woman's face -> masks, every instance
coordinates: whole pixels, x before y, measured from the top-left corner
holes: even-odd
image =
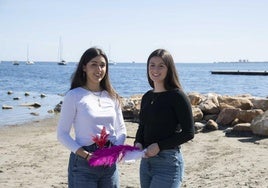
[[[87,82],[91,83],[92,84],[99,84],[104,77],[106,73],[107,63],[104,57],[100,55],[90,60],[87,64],[83,66],[83,70],[86,74],[87,78]]]
[[[164,62],[160,57],[154,56],[149,61],[148,68],[149,72],[149,76],[151,80],[155,83],[159,83],[163,84],[164,82],[164,80],[167,74],[167,67]]]

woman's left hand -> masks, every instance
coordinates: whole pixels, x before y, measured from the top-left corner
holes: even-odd
[[[157,143],[152,143],[154,144],[149,145],[146,150],[145,155],[147,157],[152,157],[158,154],[160,150],[160,149]]]

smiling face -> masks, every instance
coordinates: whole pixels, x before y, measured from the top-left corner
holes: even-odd
[[[87,64],[83,66],[83,70],[86,74],[87,79],[86,83],[89,88],[90,89],[95,90],[93,89],[99,88],[101,80],[103,79],[106,73],[107,65],[107,63],[104,57],[100,55],[90,60]]]
[[[164,61],[160,57],[154,56],[149,61],[148,67],[149,73],[148,71],[150,79],[154,82],[154,86],[155,86],[159,85],[164,86],[164,81],[166,77],[168,69]]]

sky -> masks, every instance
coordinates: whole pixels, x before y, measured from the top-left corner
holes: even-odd
[[[62,55],[65,60],[71,62],[78,62],[84,51],[93,46],[97,46],[105,51],[109,58],[116,62],[145,62],[152,51],[159,48],[164,48],[172,54],[175,62],[182,63],[206,63],[224,61],[237,61],[242,58],[251,61],[268,61],[268,0],[74,0],[0,0],[0,61],[13,60],[26,61],[28,47],[29,59],[35,61],[59,61],[59,43],[60,37],[62,42]]]

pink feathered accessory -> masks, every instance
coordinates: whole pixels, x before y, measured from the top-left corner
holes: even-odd
[[[89,160],[89,165],[92,166],[103,166],[101,165],[107,166],[111,166],[117,162],[122,161],[120,160],[125,160],[124,157],[127,156],[128,156],[128,160],[136,160],[130,157],[129,158],[131,152],[141,152],[139,149],[139,148],[127,145],[119,145],[117,146],[113,146],[109,148],[104,148],[96,150],[93,154]],[[130,158],[132,159],[129,159]]]
[[[109,134],[107,134],[106,129],[104,126],[99,137],[98,135],[94,136],[93,136],[92,140],[95,142],[99,149],[95,151],[91,157],[88,162],[90,166],[100,166],[104,165],[107,166],[112,166],[113,164],[122,160],[127,161],[132,161],[140,158],[144,155],[144,151],[139,150],[139,148],[127,145],[122,145],[107,147],[104,145],[108,142],[108,138]]]

